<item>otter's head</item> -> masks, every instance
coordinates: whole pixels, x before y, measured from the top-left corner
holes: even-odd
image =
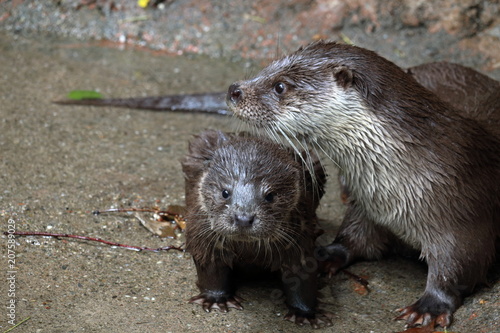
[[[258,139],[236,137],[216,148],[210,160],[206,162],[205,169],[201,178],[199,197],[201,208],[208,218],[206,222],[214,233],[227,240],[244,241],[258,241],[263,240],[287,242],[298,236],[299,230],[289,221],[292,210],[296,209],[301,194],[299,189],[303,188],[302,179],[303,174],[298,163],[294,161],[289,152],[274,144]]]
[[[239,118],[259,128],[269,128],[281,134],[292,134],[297,137],[305,136],[311,139],[317,131],[332,131],[332,124],[342,122],[345,117],[340,115],[347,113],[352,113],[354,109],[359,109],[361,102],[359,97],[352,88],[353,78],[353,71],[341,61],[335,61],[328,52],[341,45],[333,43],[314,43],[272,63],[264,69],[253,79],[233,83],[229,88],[227,96],[227,103],[231,111]],[[330,121],[325,121],[325,113],[331,113]]]
[[[403,90],[395,87],[410,84],[408,91],[408,98],[412,98],[413,80],[395,65],[371,51],[358,47],[330,42],[317,42],[304,47],[289,55],[272,63],[252,79],[234,83],[229,87],[227,98],[229,109],[239,118],[256,128],[263,129],[274,136],[278,134],[296,140],[316,143],[322,138],[328,138],[337,145],[349,144],[354,141],[349,137],[360,128],[369,128],[375,118],[391,116],[389,112],[382,116],[380,111],[393,107],[382,104],[392,100],[406,100],[401,96],[390,96],[399,93]]]

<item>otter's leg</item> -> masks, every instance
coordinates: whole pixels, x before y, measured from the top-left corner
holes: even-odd
[[[475,242],[467,242],[467,236],[457,230],[449,233],[456,237],[451,241],[438,237],[431,239],[428,245],[422,248],[422,256],[426,259],[428,266],[428,272],[426,288],[421,298],[412,305],[400,309],[400,315],[395,319],[405,320],[408,326],[421,325],[425,326],[430,324],[445,327],[450,326],[455,311],[462,303],[463,297],[472,292],[475,286],[479,283],[485,282],[488,268],[494,260],[495,252],[495,235],[487,228],[480,233],[478,227]]]
[[[321,261],[325,262],[325,269],[330,275],[334,274],[342,268],[347,266],[357,260],[364,259],[380,259],[388,250],[388,246],[394,239],[393,235],[386,229],[374,223],[366,217],[362,209],[355,202],[351,202],[335,240],[330,245],[317,249],[317,258]]]
[[[299,325],[309,324],[314,328],[318,328],[322,326],[328,326],[332,325],[329,313],[318,309],[317,271],[318,265],[316,260],[311,256],[302,263],[298,263],[294,265],[288,266],[282,268],[282,279],[284,292],[289,312],[284,318]]]
[[[232,271],[228,266],[212,262],[202,265],[195,260],[198,278],[197,285],[201,293],[188,301],[192,303],[200,304],[206,312],[210,312],[213,309],[217,309],[223,312],[227,312],[229,308],[243,309],[240,303],[242,299],[234,294],[235,292],[235,288],[232,279],[231,280]]]
[[[424,293],[418,301],[411,305],[398,310],[401,314],[395,320],[405,320],[410,328],[417,325],[425,326],[429,325],[433,328],[436,324],[445,327],[449,327],[452,321],[454,311],[462,304],[464,288],[453,284],[445,280],[442,275],[436,272],[436,264],[430,264],[426,288]]]

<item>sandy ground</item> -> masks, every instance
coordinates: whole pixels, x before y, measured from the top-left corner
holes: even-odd
[[[27,35],[0,32],[0,85],[1,89],[0,126],[0,207],[2,232],[14,226],[16,230],[42,231],[92,236],[127,244],[154,247],[182,244],[183,239],[160,239],[149,232],[131,214],[91,215],[93,210],[117,207],[163,207],[184,203],[183,177],[179,160],[186,152],[188,139],[206,128],[235,129],[233,119],[216,116],[149,112],[110,108],[63,107],[52,104],[51,100],[63,98],[71,89],[97,89],[107,96],[136,96],[225,90],[230,83],[256,70],[245,62],[199,56],[164,56],[145,51],[105,48],[73,39],[60,39],[44,33],[30,31]],[[84,241],[35,237],[16,237],[14,267],[8,267],[8,238],[2,235],[0,239],[2,282],[0,286],[1,304],[16,300],[14,312],[2,306],[0,313],[0,332],[9,329],[8,314],[15,313],[15,322],[31,318],[12,332],[308,332],[309,328],[301,328],[283,320],[287,307],[269,297],[276,286],[268,283],[243,286],[238,293],[246,300],[243,311],[205,314],[199,306],[187,304],[186,300],[197,293],[195,270],[190,256],[177,252],[137,252]],[[321,280],[323,308],[334,313],[333,327],[322,330],[326,332],[395,332],[403,330],[404,324],[393,321],[395,309],[415,301],[425,287],[426,269],[424,264],[401,258],[392,258],[378,262],[365,262],[352,265],[351,271],[368,279],[372,291],[366,295],[359,294],[351,280],[343,274]],[[452,332],[500,332],[500,268],[497,264],[490,277],[491,286],[480,288],[456,313]],[[341,220],[343,209],[339,199],[335,177],[330,177],[327,194],[318,213],[331,236]],[[394,36],[393,43],[379,51],[403,66],[419,64],[413,52],[395,53],[393,45],[402,46]],[[360,34],[359,45],[372,48],[380,47],[376,42]],[[467,60],[481,70],[481,55]],[[465,56],[455,50],[447,54],[458,54],[456,60]],[[487,73],[498,79],[498,71]],[[335,174],[334,168],[329,165],[330,174]]]

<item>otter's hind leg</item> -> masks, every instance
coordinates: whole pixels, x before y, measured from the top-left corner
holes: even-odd
[[[364,259],[372,260],[381,258],[388,250],[389,244],[394,240],[394,236],[386,229],[374,223],[366,217],[362,209],[355,202],[351,202],[347,211],[339,231],[334,241],[330,244],[317,250],[318,259],[325,262],[325,269],[330,275],[335,273],[340,269],[347,266],[357,260]]]

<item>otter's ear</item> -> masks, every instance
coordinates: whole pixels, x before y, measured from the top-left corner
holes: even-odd
[[[189,143],[189,153],[181,161],[183,168],[184,168],[190,165],[200,169],[204,168],[207,162],[212,160],[212,156],[217,149],[222,146],[228,141],[235,137],[235,134],[229,133],[225,133],[215,130],[206,130],[193,138]]]
[[[220,131],[212,130],[206,130],[189,142],[189,155],[193,158],[201,160],[210,160],[215,150],[226,141],[228,140],[228,135]]]
[[[341,65],[333,67],[333,75],[337,84],[345,89],[346,89],[352,86],[353,80],[353,73],[348,67]]]
[[[181,162],[182,167],[186,180],[193,182],[197,181],[205,169],[206,163],[211,160],[214,152],[218,144],[219,136],[220,131],[207,130],[196,136],[189,142],[189,153],[185,155]]]

